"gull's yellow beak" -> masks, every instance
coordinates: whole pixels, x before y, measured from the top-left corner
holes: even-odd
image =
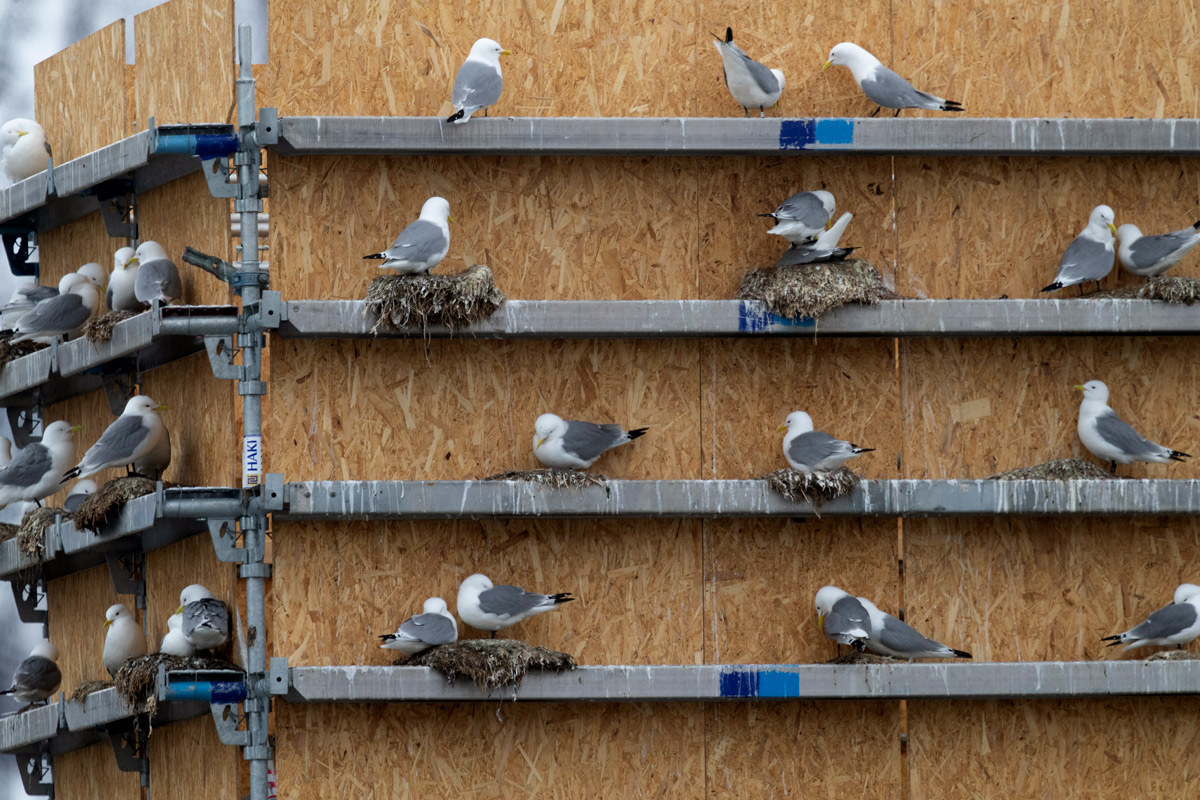
[[[183,612],[184,610],[184,606],[180,605],[176,610],[174,613],[178,614]]]
[[[71,432],[77,432],[82,430],[84,426],[80,425],[75,425],[69,428],[70,433]]]
[[[1074,385],[1073,389],[1081,391],[1085,390],[1085,387],[1082,385]]]
[[[164,411],[169,409],[169,405],[161,404],[157,406],[152,410],[159,411]]]
[[[1117,233],[1117,229],[1115,225],[1116,224],[1110,223],[1109,222],[1108,227],[1115,236]]]
[[[787,431],[787,426],[785,425],[780,425],[776,430],[776,432],[783,432]]]
[[[130,265],[136,265],[140,264],[139,257],[133,256],[124,263],[127,268]]]
[[[830,60],[825,62],[822,68],[822,72],[826,70],[831,66],[833,62]]]
[[[112,620],[110,620],[106,619],[104,626],[107,627],[111,625],[112,624]]]
[[[834,225],[834,221],[831,217],[827,222],[825,226],[825,230],[830,230],[833,226]]]
[[[824,627],[824,615],[818,614],[818,624],[819,628],[823,631]]]
[[[539,437],[537,440],[535,449],[539,449],[545,441],[545,437]]]
[[[29,131],[19,130],[17,132],[19,138],[28,135]]]
[[[447,220],[449,223],[453,223],[454,222],[454,218],[448,215]]]
[[[502,49],[501,51],[501,55],[510,55],[514,54],[510,50],[506,49]]]

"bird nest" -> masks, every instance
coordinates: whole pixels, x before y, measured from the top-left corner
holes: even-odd
[[[0,523],[0,543],[16,537],[19,533],[20,527],[18,524],[6,523]]]
[[[548,671],[558,673],[577,668],[571,655],[509,639],[477,639],[465,640],[428,649],[406,659],[396,659],[395,665],[431,667],[445,674],[449,684],[454,684],[459,677],[469,678],[481,689],[488,691],[504,686],[516,686],[529,670]]]
[[[839,656],[827,662],[830,664],[867,664],[886,665],[904,663],[905,660],[890,656],[882,655],[866,652],[860,652],[852,647],[848,654]]]
[[[752,270],[745,275],[736,299],[761,301],[775,314],[788,318],[818,317],[830,310],[849,303],[874,304],[886,299],[897,299],[897,295],[887,287],[878,271],[868,261],[857,259],[843,261],[783,267],[765,267]]]
[[[121,700],[133,709],[144,703],[147,711],[152,717],[158,707],[155,689],[160,665],[167,671],[242,670],[238,666],[223,659],[195,657],[184,657],[160,653],[149,653],[129,659],[119,669],[113,683]]]
[[[792,469],[782,469],[760,477],[774,491],[793,502],[806,502],[818,507],[825,502],[851,493],[863,478],[844,466],[832,472],[827,474],[810,473]]]
[[[69,698],[70,701],[79,703],[83,702],[85,698],[91,694],[113,687],[113,681],[105,680],[94,680],[90,681],[85,681],[76,686]]]
[[[117,478],[107,482],[100,489],[83,500],[74,515],[76,527],[96,532],[118,515],[128,501],[154,492],[157,485],[155,481],[144,477],[135,476]]]
[[[488,476],[482,480],[489,481],[521,481],[538,483],[553,488],[573,488],[591,486],[603,486],[608,479],[603,475],[580,470],[572,470],[549,468],[543,469],[516,471],[509,471]]]
[[[491,316],[507,297],[496,287],[491,270],[485,265],[475,265],[456,275],[433,274],[415,275],[386,275],[375,278],[368,287],[364,312],[378,316],[378,322],[371,331],[376,334],[381,325],[400,330],[419,325],[423,330],[431,325],[442,326],[452,329],[462,328]]]
[[[1200,278],[1180,276],[1155,277],[1140,285],[1135,284],[1088,295],[1091,299],[1140,299],[1161,300],[1171,304],[1181,303],[1191,305],[1200,299]]]
[[[1184,650],[1172,649],[1154,653],[1143,660],[1147,662],[1162,661],[1195,660],[1200,660],[1200,655]]]
[[[82,334],[89,342],[98,343],[105,343],[111,341],[113,329],[120,322],[136,316],[137,312],[123,311],[111,311],[105,314],[94,317],[87,322],[82,330]]]
[[[990,475],[987,479],[1004,481],[1023,480],[1050,480],[1113,479],[1112,475],[1090,462],[1080,459],[1060,459],[1033,466],[1014,469]]]
[[[13,343],[10,338],[0,339],[0,367],[16,359],[48,347],[48,344],[30,341],[24,341],[17,343]]]
[[[41,560],[44,556],[45,535],[46,529],[53,525],[60,514],[66,519],[71,519],[71,513],[61,508],[41,507],[26,513],[18,527],[17,537],[18,549],[24,556]]]

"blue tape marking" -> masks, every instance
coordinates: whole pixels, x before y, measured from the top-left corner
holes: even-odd
[[[758,696],[758,672],[754,670],[731,670],[720,673],[720,696],[731,698],[752,698]]]
[[[246,686],[244,682],[223,682],[211,682],[211,702],[218,703],[228,703],[239,702],[245,699],[247,695]]]
[[[807,149],[815,140],[815,128],[814,121],[810,119],[785,119],[780,122],[779,145],[779,150]]]
[[[792,672],[770,671],[763,671],[758,673],[758,698],[780,698],[799,697],[799,674]]]
[[[246,698],[246,688],[244,682],[185,682],[168,684],[166,691],[167,700],[191,700],[218,703],[228,703],[239,702]]]
[[[805,317],[793,319],[779,316],[768,311],[761,302],[753,301],[741,301],[739,305],[738,318],[738,331],[746,333],[761,333],[770,329],[787,328],[814,328],[816,323],[815,318]]]
[[[823,145],[847,145],[853,143],[854,123],[851,119],[830,118],[817,120],[815,127],[815,138],[817,143]]]
[[[239,144],[238,137],[234,134],[165,134],[158,138],[155,147],[155,154],[170,154],[193,155],[206,159],[224,156],[237,151]]]

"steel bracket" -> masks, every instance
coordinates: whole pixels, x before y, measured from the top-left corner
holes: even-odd
[[[215,336],[205,336],[205,343],[207,354],[215,377],[224,380],[242,380],[244,376],[244,368],[240,365],[234,364],[233,360],[236,352],[233,335],[229,334]]]
[[[284,477],[282,473],[273,473],[268,472],[263,475],[261,487],[261,507],[264,512],[277,511],[282,511],[284,507]]]
[[[136,608],[145,610],[145,585],[144,554],[141,550],[119,551],[109,550],[105,552],[105,557],[114,590],[117,594],[131,594],[136,596]]]
[[[31,796],[53,796],[53,782],[46,779],[51,770],[50,758],[48,752],[30,753],[20,753],[14,754],[18,765],[25,793]]]
[[[258,146],[263,147],[278,144],[279,117],[278,108],[274,107],[259,107],[258,118],[255,129],[255,139]]]
[[[34,404],[30,406],[23,406],[11,405],[6,408],[6,412],[14,445],[18,448],[24,448],[33,441],[36,433],[42,429],[43,422],[40,396],[36,396]]]
[[[116,373],[107,375],[102,379],[107,403],[111,413],[117,416],[121,416],[128,401],[141,386],[141,376],[139,371],[138,373]]]
[[[0,229],[8,264],[13,276],[38,276],[40,263],[28,261],[36,249],[36,226],[32,218],[23,218],[3,224]]]
[[[137,201],[133,178],[124,177],[106,181],[82,193],[96,196],[107,235],[112,238],[125,238],[136,241],[138,237],[136,214]]]
[[[223,744],[231,746],[248,746],[250,742],[249,730],[239,729],[240,722],[245,719],[244,715],[238,713],[236,703],[212,703],[210,707],[219,738]]]
[[[236,541],[240,538],[235,526],[235,519],[219,519],[209,518],[207,523],[214,550],[219,561],[226,563],[245,563],[247,556],[245,549],[236,545]]]
[[[238,193],[238,184],[229,182],[231,171],[223,156],[219,158],[205,159],[201,161],[202,169],[211,195],[216,198],[229,199],[235,198]]]
[[[43,581],[39,571],[37,575],[26,581],[13,580],[10,584],[19,618],[23,623],[39,623],[45,626],[48,621],[48,612],[37,608],[46,593]]]
[[[148,761],[145,748],[145,737],[136,718],[109,726],[108,733],[119,770],[125,772],[142,772],[144,786],[148,775]]]
[[[269,661],[269,665],[267,677],[268,685],[268,694],[273,695],[286,695],[290,688],[290,672],[287,657],[272,657]]]

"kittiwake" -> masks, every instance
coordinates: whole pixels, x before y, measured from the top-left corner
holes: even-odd
[[[972,658],[970,653],[954,649],[926,637],[922,635],[903,621],[882,611],[866,598],[858,597],[860,604],[867,610],[870,620],[870,638],[866,640],[866,648],[877,654],[911,660],[918,658]]]
[[[1080,407],[1077,428],[1081,443],[1093,454],[1110,464],[1110,471],[1115,475],[1116,465],[1137,462],[1167,463],[1191,458],[1190,454],[1168,448],[1145,439],[1129,425],[1120,419],[1108,405],[1109,391],[1106,384],[1098,380],[1092,380],[1073,388],[1084,392]]]
[[[448,610],[446,602],[441,597],[430,597],[424,601],[423,613],[411,616],[400,624],[395,633],[378,636],[382,641],[381,648],[399,650],[405,655],[410,656],[438,645],[448,644],[456,641],[458,636],[456,620]]]
[[[783,449],[786,460],[792,469],[810,473],[825,474],[835,471],[849,459],[874,450],[873,448],[861,448],[849,442],[837,439],[825,433],[814,431],[811,416],[803,411],[794,411],[786,418],[785,423],[776,430],[786,433],[783,439]]]
[[[1173,603],[1153,612],[1145,621],[1122,633],[1102,638],[1102,641],[1110,641],[1109,647],[1126,644],[1125,650],[1148,646],[1165,646],[1174,645],[1180,649],[1200,636],[1200,586],[1192,584],[1181,584],[1176,590]]]
[[[777,69],[770,69],[749,57],[742,48],[734,44],[732,29],[727,27],[724,41],[714,35],[714,45],[722,58],[724,80],[733,98],[744,108],[745,116],[749,117],[749,108],[760,108],[760,117],[765,117],[765,108],[775,105],[785,87],[784,73]]]
[[[494,40],[483,37],[474,43],[468,56],[456,74],[451,101],[456,111],[445,121],[457,124],[466,123],[476,111],[483,110],[486,118],[488,108],[499,100],[503,86],[503,82],[499,56],[512,54]]]
[[[945,99],[916,89],[905,79],[892,70],[884,66],[875,56],[856,44],[843,41],[832,48],[823,69],[836,65],[845,66],[850,70],[855,81],[868,99],[878,106],[869,116],[873,117],[884,107],[896,110],[895,117],[904,108],[918,108],[954,112],[960,112],[964,110],[959,102]]]
[[[441,197],[435,196],[426,200],[422,207],[419,218],[401,231],[390,248],[384,251],[364,256],[364,260],[384,260],[379,269],[393,269],[400,275],[426,274],[443,261],[448,251],[450,239],[448,223],[451,219],[448,201]]]
[[[547,595],[528,591],[512,585],[495,586],[484,574],[473,574],[464,580],[460,586],[457,599],[458,616],[468,625],[474,628],[491,632],[493,639],[496,631],[503,630],[535,615],[556,609],[561,605],[576,599],[568,592]]]
[[[562,469],[580,469],[589,467],[606,451],[629,442],[645,434],[649,428],[626,430],[618,424],[601,424],[572,420],[564,420],[555,414],[547,413],[539,416],[535,422],[535,435],[533,439],[534,455],[547,467]]]
[[[1133,274],[1148,278],[1160,276],[1177,264],[1192,249],[1200,242],[1200,220],[1193,225],[1167,234],[1144,236],[1136,225],[1124,224],[1115,231],[1120,244],[1117,252],[1118,259],[1125,270]]]
[[[1114,212],[1108,205],[1098,205],[1091,213],[1088,224],[1067,248],[1060,260],[1060,264],[1054,281],[1040,290],[1044,292],[1054,291],[1070,286],[1095,281],[1099,290],[1099,282],[1112,271],[1114,260],[1114,235],[1117,229],[1114,225]]]

